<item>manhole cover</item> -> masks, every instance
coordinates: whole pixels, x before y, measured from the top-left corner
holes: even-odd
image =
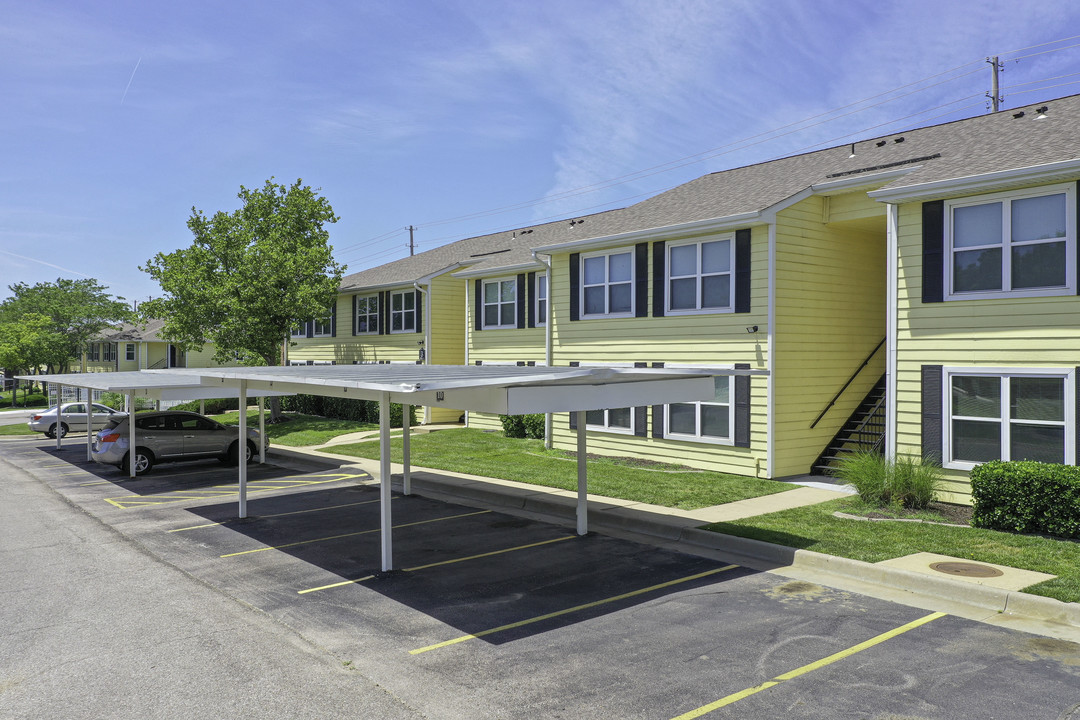
[[[950,561],[931,563],[929,568],[943,573],[957,576],[981,578],[999,577],[1003,575],[1003,572],[995,568],[985,565],[974,563]]]

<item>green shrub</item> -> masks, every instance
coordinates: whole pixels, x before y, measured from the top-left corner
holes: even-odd
[[[874,452],[860,451],[844,456],[838,464],[837,477],[855,488],[864,502],[875,506],[916,509],[924,508],[935,499],[941,483],[942,473],[939,465],[926,460],[901,457],[892,462]]]
[[[499,415],[500,421],[503,427],[505,436],[509,438],[545,439],[545,414],[527,414],[525,415]]]
[[[100,402],[116,410],[123,410],[125,407],[125,395],[120,393],[107,392],[103,392],[100,397]],[[136,411],[153,409],[156,406],[154,400],[144,397],[135,397],[134,400]]]
[[[200,412],[200,401],[204,409],[205,414],[210,415],[220,414],[226,412],[238,410],[239,402],[238,398],[213,398],[202,401],[196,400],[190,401],[176,405],[171,409],[195,412]]]
[[[281,398],[282,410],[334,419],[373,423],[379,423],[379,402],[373,401],[300,394]],[[391,427],[402,427],[403,405],[390,403]],[[416,425],[416,406],[410,406],[410,425]]]
[[[991,461],[978,466],[971,471],[973,510],[972,524],[977,527],[1025,533],[1041,532],[1060,537],[1080,539],[1080,467],[1030,461]]]

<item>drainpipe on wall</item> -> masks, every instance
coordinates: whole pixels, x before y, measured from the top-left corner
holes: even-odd
[[[545,322],[545,364],[550,368],[553,363],[553,349],[552,345],[553,333],[552,270],[550,255],[543,261],[535,251],[530,251],[534,260],[544,265],[547,290],[546,315]],[[550,450],[553,445],[553,413],[545,413],[545,447]]]
[[[431,332],[432,324],[430,294],[429,289],[422,288],[418,282],[414,282],[413,286],[416,291],[423,293],[424,299],[424,359],[423,364],[427,365],[431,364],[432,338]],[[422,423],[428,425],[431,421],[431,408],[428,406],[424,406],[424,415]]]
[[[895,461],[897,449],[897,387],[898,353],[897,337],[898,317],[898,205],[889,203],[887,207],[887,305],[886,332],[887,341],[886,368],[886,423],[885,456],[888,461]]]

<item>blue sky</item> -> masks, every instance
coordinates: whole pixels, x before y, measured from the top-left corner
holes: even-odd
[[[67,2],[0,0],[0,296],[10,284],[92,276],[127,299],[144,299],[158,289],[138,267],[156,253],[190,245],[186,222],[193,206],[207,213],[236,209],[239,186],[258,187],[270,176],[320,187],[341,219],[329,229],[336,256],[352,272],[407,256],[408,225],[415,225],[418,252],[464,237],[623,206],[708,172],[984,112],[991,74],[985,56],[1002,55],[1005,109],[1080,92],[1080,8],[1075,0],[1006,1],[602,0],[344,2]]]

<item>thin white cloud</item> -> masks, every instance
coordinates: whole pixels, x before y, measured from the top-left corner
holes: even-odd
[[[27,261],[58,270],[68,274],[76,275],[85,278],[89,278],[93,277],[85,273],[48,262],[40,259],[18,254],[5,250],[0,249],[0,253],[12,257],[22,260]],[[105,284],[108,284],[107,281],[101,281]]]

